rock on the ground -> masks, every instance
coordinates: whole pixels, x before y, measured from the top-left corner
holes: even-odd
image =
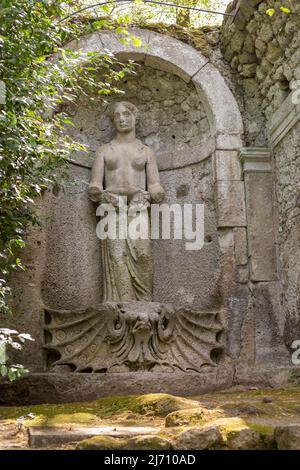
[[[252,429],[248,428],[244,428],[239,430],[232,432],[229,436],[227,440],[227,447],[233,450],[247,450],[262,449],[264,446],[262,439],[259,433]]]
[[[184,398],[162,393],[155,394],[150,394],[144,395],[137,397],[134,401],[133,407],[133,411],[142,414],[151,414],[157,416],[166,416],[170,413],[178,410],[199,407],[199,402],[192,400]]]
[[[111,436],[95,436],[84,440],[78,443],[76,447],[77,450],[122,450],[126,449],[126,439],[110,437]]]
[[[167,427],[184,426],[188,426],[200,424],[205,424],[207,421],[218,418],[222,416],[222,411],[217,409],[211,410],[198,406],[197,408],[186,409],[182,410],[175,411],[167,415],[165,421],[165,426]]]
[[[223,441],[221,433],[217,426],[209,426],[201,428],[193,428],[185,431],[180,434],[177,438],[175,444],[175,448],[179,450],[203,450],[212,449],[221,446]]]
[[[250,428],[250,427],[244,419],[237,417],[232,417],[228,418],[224,418],[216,420],[213,424],[218,427],[222,435],[223,440],[225,448],[236,449],[255,449],[264,448],[264,443],[261,435],[256,431]]]
[[[295,424],[293,425],[279,426],[275,428],[274,436],[279,450],[300,450],[300,424]]]

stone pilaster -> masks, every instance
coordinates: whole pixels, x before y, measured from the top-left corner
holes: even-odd
[[[273,188],[271,158],[271,150],[268,148],[243,148],[240,153],[240,159],[243,169],[246,199],[247,233],[250,264],[250,279],[255,282],[264,281],[271,281],[276,279],[276,261],[275,238],[273,196]]]

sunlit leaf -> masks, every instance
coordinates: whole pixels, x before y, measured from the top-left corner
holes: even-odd
[[[287,13],[291,13],[291,10],[288,8],[281,6],[280,9],[282,12]]]
[[[267,16],[268,14],[271,18],[275,13],[276,12],[274,8],[270,8],[266,10]]]

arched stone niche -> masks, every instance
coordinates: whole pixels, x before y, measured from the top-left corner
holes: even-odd
[[[201,53],[173,38],[148,31],[135,29],[131,32],[142,39],[142,48],[124,46],[113,32],[98,32],[69,44],[74,50],[93,51],[109,50],[121,60],[133,59],[140,63],[137,74],[124,84],[125,98],[136,103],[141,111],[138,136],[153,148],[158,158],[161,179],[170,203],[204,203],[206,208],[205,233],[205,247],[197,253],[184,251],[182,242],[158,240],[155,244],[155,283],[154,300],[160,302],[172,301],[176,306],[187,305],[188,322],[194,309],[200,318],[208,316],[212,330],[221,325],[216,334],[218,346],[210,357],[214,366],[205,366],[199,371],[186,370],[169,374],[162,369],[139,373],[118,371],[100,374],[85,370],[74,374],[62,365],[59,374],[50,368],[58,357],[42,353],[49,340],[47,326],[51,325],[51,312],[46,307],[60,310],[60,314],[68,316],[76,310],[79,317],[88,313],[87,308],[101,302],[101,261],[99,243],[95,233],[97,221],[94,204],[87,198],[87,189],[95,148],[112,137],[112,126],[98,102],[80,101],[77,107],[66,109],[72,116],[76,126],[69,131],[89,146],[90,156],[76,155],[69,164],[70,180],[63,183],[63,188],[58,193],[46,192],[41,205],[42,227],[32,229],[23,258],[27,269],[25,273],[18,273],[14,281],[15,305],[15,325],[19,330],[31,333],[36,340],[27,347],[25,356],[15,358],[35,373],[23,379],[22,396],[10,386],[11,393],[6,404],[42,402],[81,401],[105,395],[122,394],[162,392],[191,395],[227,387],[235,383],[256,383],[262,381],[272,385],[273,364],[255,374],[256,349],[259,342],[265,347],[267,335],[263,334],[264,328],[269,330],[269,308],[265,300],[265,291],[255,291],[253,296],[248,285],[249,273],[246,228],[244,182],[238,156],[242,146],[243,124],[236,101],[220,73]],[[256,152],[245,153],[244,172],[253,170],[252,163],[257,161]],[[54,339],[63,343],[66,339],[58,320]],[[79,322],[77,326],[85,333],[85,326],[92,330],[94,326],[89,316],[84,326]],[[197,332],[192,331],[188,341],[192,346],[197,343]],[[274,335],[271,327],[270,344],[274,348]],[[204,352],[208,343],[204,340],[202,345]],[[247,214],[250,199],[247,192]],[[145,96],[139,97],[142,88]],[[255,176],[247,182],[258,180]]]
[[[231,92],[219,72],[201,53],[174,38],[145,30],[133,29],[132,34],[142,39],[142,47],[124,46],[114,32],[98,32],[69,44],[73,49],[85,52],[109,50],[121,61],[132,60],[139,62],[135,75],[126,76],[120,87],[126,93],[122,96],[112,97],[112,100],[125,99],[135,103],[141,112],[137,131],[139,138],[152,147],[157,157],[162,181],[167,193],[166,202],[172,204],[205,203],[205,247],[198,252],[185,250],[185,240],[161,240],[154,242],[155,265],[154,300],[188,305],[203,309],[220,307],[220,301],[224,293],[222,265],[225,251],[229,248],[231,258],[234,248],[234,236],[233,227],[245,227],[244,191],[237,151],[241,148],[243,127],[239,109]],[[64,193],[50,198],[52,223],[48,231],[48,235],[45,276],[43,282],[43,296],[45,304],[58,308],[87,307],[90,303],[101,301],[101,263],[95,231],[96,218],[93,213],[94,205],[87,200],[86,191],[95,151],[98,146],[110,140],[114,132],[110,121],[105,112],[107,107],[100,99],[95,101],[85,98],[78,101],[77,106],[66,106],[65,110],[71,115],[76,126],[68,131],[89,148],[89,154],[75,155],[69,172],[75,181],[66,186]]]

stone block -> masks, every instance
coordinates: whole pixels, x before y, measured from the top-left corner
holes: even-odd
[[[240,227],[236,227],[238,228],[234,228],[234,242],[235,260],[237,265],[246,265],[248,261],[247,246],[247,237],[246,228]]]
[[[276,262],[275,241],[273,217],[273,197],[272,178],[271,173],[246,172],[245,177],[245,186],[247,206],[248,236],[248,242],[250,261],[251,281],[268,281],[276,279]]]
[[[243,146],[241,136],[241,134],[237,134],[219,133],[216,137],[216,148],[219,150],[234,150],[239,149]]]
[[[237,274],[236,279],[239,284],[247,284],[249,281],[249,270],[247,265],[243,266],[238,266],[237,269]]]
[[[243,133],[243,123],[238,106],[230,90],[226,84],[224,79],[212,64],[207,64],[193,77],[193,81],[199,92],[202,101],[208,115],[211,119],[215,127],[220,133],[229,134],[234,134],[238,135]]]
[[[216,180],[242,180],[242,173],[237,151],[215,151],[215,174]]]
[[[217,204],[218,226],[221,227],[242,227],[246,226],[245,196],[244,189],[244,183],[241,181],[216,181],[217,199]]]
[[[145,65],[177,75],[187,82],[205,65],[210,61],[193,48],[169,36],[149,32],[149,42],[147,47]]]
[[[135,436],[141,436],[155,434],[157,433],[157,429],[148,426],[144,427],[140,426],[136,427],[130,426],[104,426],[75,428],[71,426],[69,429],[56,427],[40,426],[33,427],[30,427],[28,431],[30,448],[36,448],[47,447],[53,445],[60,445],[72,442],[77,442],[97,436],[118,438],[123,437],[131,438]]]
[[[95,400],[101,397],[108,396],[133,395],[137,393],[141,394],[150,393],[170,393],[174,395],[195,396],[203,392],[212,392],[233,386],[234,365],[229,360],[214,368],[212,372],[203,371],[201,374],[192,372],[184,373],[177,370],[176,374],[172,373],[141,372],[101,374],[81,373],[52,373],[28,374],[15,382],[4,381],[0,383],[0,402],[1,406],[49,403],[81,402]]]

